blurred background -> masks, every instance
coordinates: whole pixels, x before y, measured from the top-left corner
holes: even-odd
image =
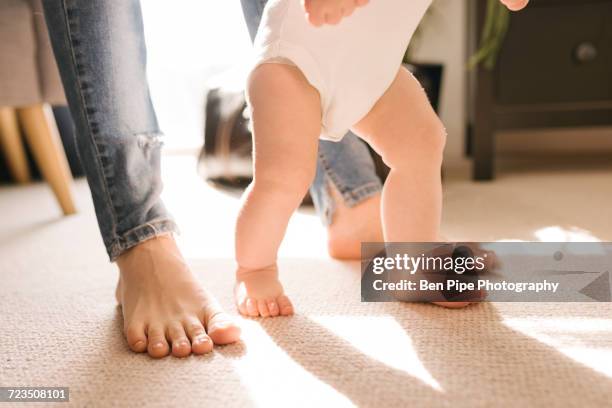
[[[143,0],[142,4],[146,38],[148,49],[148,70],[153,99],[159,118],[161,127],[166,135],[165,144],[168,150],[198,149],[202,147],[204,126],[204,109],[206,89],[221,81],[225,83],[234,82],[237,88],[241,87],[250,55],[251,43],[239,1],[230,1],[222,2],[211,0],[198,1],[190,0],[179,0],[171,7],[156,0]]]

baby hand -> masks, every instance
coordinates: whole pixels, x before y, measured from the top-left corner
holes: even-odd
[[[529,1],[530,0],[500,0],[509,10],[514,11],[518,11],[526,7]]]
[[[305,10],[308,21],[313,25],[317,27],[327,24],[336,25],[345,17],[350,16],[356,8],[366,5],[370,0],[302,0],[302,3]]]

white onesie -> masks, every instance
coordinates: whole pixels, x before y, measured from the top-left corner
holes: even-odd
[[[340,141],[351,127],[364,117],[388,88],[396,76],[409,41],[432,0],[371,0],[366,6],[356,9],[354,13],[335,26],[314,27],[308,22],[300,0],[270,0],[265,7],[264,14],[255,40],[256,66],[266,62],[290,63],[298,67],[312,86],[316,88],[321,96],[322,112],[322,139]]]

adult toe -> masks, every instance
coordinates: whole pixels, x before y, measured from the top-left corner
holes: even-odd
[[[191,354],[191,344],[185,332],[183,325],[179,322],[172,322],[168,327],[167,334],[170,341],[171,347],[171,352],[173,356],[178,357],[185,357]]]
[[[147,337],[145,333],[145,325],[141,323],[135,323],[133,324],[129,324],[125,330],[126,337],[128,345],[133,352],[140,353],[147,351]]]
[[[239,340],[241,332],[241,329],[231,316],[219,309],[215,309],[210,313],[208,313],[208,318],[206,322],[205,321],[208,335],[213,341],[216,344],[220,345],[233,343]]]
[[[147,350],[149,355],[154,358],[161,358],[167,356],[169,353],[169,346],[165,334],[165,329],[161,326],[158,325],[149,327],[148,332],[148,341]]]
[[[203,325],[199,320],[195,319],[189,319],[184,326],[186,332],[191,342],[191,351],[195,354],[203,354],[211,352],[213,348],[213,342],[207,334]]]

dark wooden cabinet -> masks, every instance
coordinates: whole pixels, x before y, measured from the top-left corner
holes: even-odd
[[[489,180],[494,177],[495,155],[495,134],[498,130],[612,125],[612,0],[531,0],[528,8],[511,16],[509,29],[493,70],[488,70],[481,66],[471,77],[470,95],[472,122],[467,136],[471,139],[469,144],[474,163],[473,177],[477,180]],[[477,29],[473,33],[480,33],[485,19],[486,0],[474,0],[470,2]]]

